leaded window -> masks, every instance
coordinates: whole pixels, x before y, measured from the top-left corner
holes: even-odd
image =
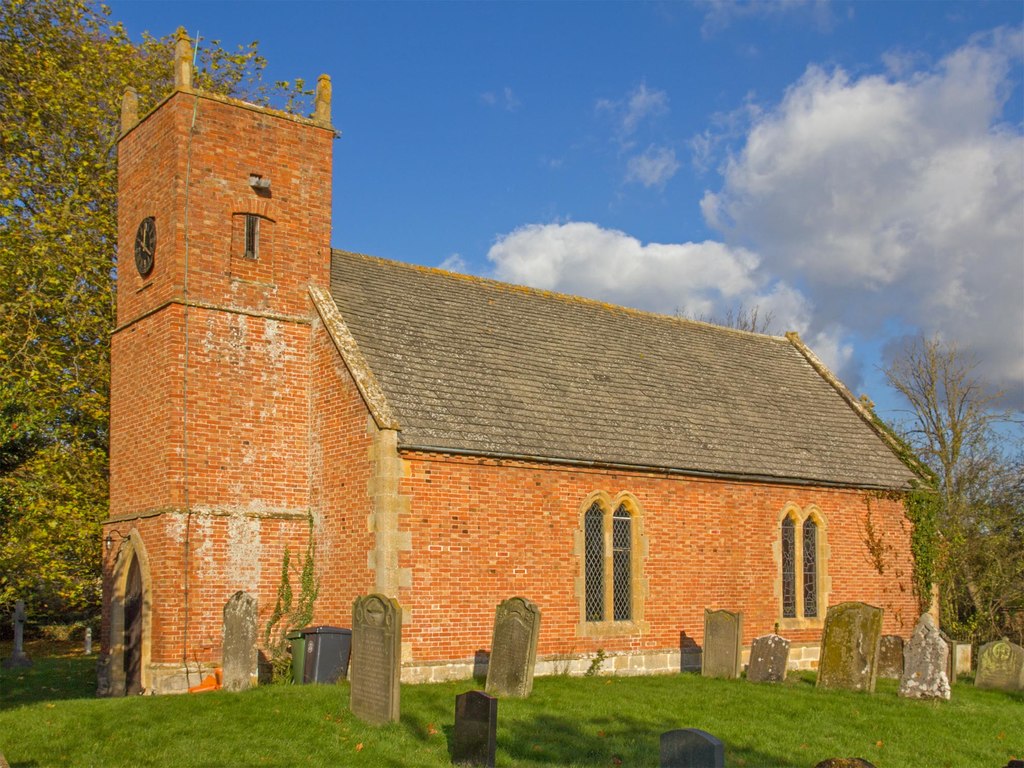
[[[796,599],[796,556],[795,527],[793,519],[787,516],[783,520],[781,526],[782,584],[782,590],[783,618],[795,618],[797,614]]]
[[[615,621],[629,621],[632,617],[632,608],[631,589],[632,579],[631,560],[632,538],[632,517],[624,505],[620,505],[614,514],[612,522],[613,569],[613,615]]]
[[[638,609],[642,614],[642,603],[638,606],[635,599],[634,550],[636,543],[635,513],[626,502],[614,507],[605,500],[592,502],[583,517],[583,579],[584,583],[583,610],[585,622],[634,622]]]
[[[604,558],[603,509],[595,502],[586,513],[584,523],[585,616],[587,621],[604,621]]]
[[[803,581],[803,612],[805,617],[813,618],[818,616],[818,602],[817,595],[818,591],[817,556],[817,526],[813,519],[809,518],[804,521],[802,529]]]

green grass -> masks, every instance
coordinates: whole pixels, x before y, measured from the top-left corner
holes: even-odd
[[[500,701],[497,761],[499,766],[657,766],[659,733],[678,727],[698,727],[724,741],[728,766],[811,766],[829,756],[861,756],[882,768],[898,766],[1003,766],[1012,756],[1024,757],[1024,695],[975,689],[970,683],[957,683],[950,703],[920,702],[897,698],[895,681],[880,681],[876,695],[815,690],[812,674],[794,674],[784,686],[713,680],[691,675],[639,678],[537,678],[530,699]],[[93,699],[95,661],[70,652],[44,657],[45,649],[27,647],[36,664],[30,670],[0,671],[0,748],[13,768],[21,766],[382,766],[450,766],[448,745],[453,723],[455,695],[476,686],[470,682],[402,687],[402,722],[381,728],[364,725],[347,712],[348,686],[269,686],[238,694],[215,692],[202,695]],[[0,656],[8,656],[10,647],[0,647]]]

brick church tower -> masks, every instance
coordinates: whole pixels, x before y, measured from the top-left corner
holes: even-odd
[[[301,553],[310,534],[310,398],[311,288],[328,286],[330,265],[332,141],[329,78],[318,80],[315,117],[309,119],[192,89],[190,44],[183,33],[178,33],[174,92],[139,120],[133,92],[125,94],[119,150],[117,322],[111,348],[110,517],[104,529],[104,670],[100,692],[175,691],[197,683],[202,669],[220,657],[222,606],[238,590],[257,595],[261,606],[273,605],[284,547]]]

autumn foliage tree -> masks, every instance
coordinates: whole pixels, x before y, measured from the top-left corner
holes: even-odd
[[[999,406],[999,395],[991,391],[977,373],[976,362],[952,344],[937,337],[913,339],[885,371],[889,382],[910,404],[909,418],[901,425],[904,437],[934,474],[938,531],[936,575],[940,589],[942,623],[955,634],[981,643],[1005,634],[1024,641],[1024,461],[1009,448],[997,427],[1010,417]]]
[[[121,98],[128,85],[137,89],[142,113],[171,91],[173,39],[147,36],[135,44],[105,8],[77,0],[5,0],[0,5],[0,404],[0,612],[18,599],[28,600],[35,615],[89,614],[97,609],[100,595],[100,524],[107,511],[109,341],[115,318],[116,242],[116,146]],[[213,41],[201,45],[195,81],[197,87],[266,104],[271,97],[288,98],[290,104],[307,95],[303,82],[263,84],[265,61],[258,55],[256,42],[231,53]]]

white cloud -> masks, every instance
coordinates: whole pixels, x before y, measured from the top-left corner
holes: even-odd
[[[610,113],[617,119],[620,132],[625,136],[629,136],[636,131],[643,121],[651,117],[666,113],[668,109],[668,95],[664,90],[650,89],[643,82],[622,100],[599,99],[596,104],[597,111]]]
[[[651,145],[645,152],[629,159],[627,165],[626,182],[639,182],[646,187],[661,186],[674,176],[680,166],[674,150],[670,148]]]
[[[704,21],[701,28],[702,35],[707,38],[728,27],[735,22],[746,19],[760,19],[799,12],[808,14],[818,28],[823,31],[829,31],[835,26],[836,18],[827,0],[696,0],[696,5],[705,9]]]
[[[447,257],[439,264],[439,268],[448,271],[462,273],[468,273],[467,264],[463,257],[458,253],[453,253]]]
[[[694,317],[717,317],[738,306],[757,307],[764,313],[772,313],[777,328],[805,332],[810,311],[806,298],[792,286],[766,278],[759,269],[759,258],[751,251],[714,242],[666,244],[643,243],[628,234],[586,222],[527,225],[499,238],[487,253],[494,268],[494,276],[500,280],[579,295],[663,313],[679,312]]]
[[[492,91],[482,92],[479,97],[481,103],[489,107],[500,108],[510,112],[515,112],[522,106],[522,102],[516,95],[510,87],[506,86],[502,89],[500,94]]]
[[[987,375],[1015,391],[1019,403],[1024,386],[1024,141],[1019,127],[1002,124],[1003,107],[1012,90],[1009,69],[1020,60],[1023,38],[1020,30],[1000,30],[974,39],[930,70],[909,72],[906,56],[884,76],[853,77],[840,69],[828,71],[813,66],[787,92],[781,104],[754,119],[742,150],[725,165],[722,190],[705,194],[701,207],[709,224],[759,252],[769,273],[800,283],[815,300],[814,328],[841,327],[877,337],[886,318],[955,339],[981,360]]]

